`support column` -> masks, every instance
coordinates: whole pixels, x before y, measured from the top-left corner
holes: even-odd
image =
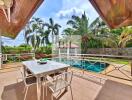
[[[58,53],[59,57],[59,61],[61,62],[61,48],[60,50],[61,46],[60,44],[61,44],[59,40],[58,51],[59,55]]]
[[[69,43],[68,41],[67,52],[67,57],[69,60],[69,56],[70,50]]]
[[[75,56],[77,56],[77,48],[75,48]]]

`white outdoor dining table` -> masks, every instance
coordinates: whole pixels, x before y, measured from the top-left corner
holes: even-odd
[[[37,77],[37,100],[40,100],[41,98],[41,77],[43,77],[50,74],[60,71],[67,71],[67,70],[70,65],[65,64],[53,61],[47,61],[47,63],[45,64],[38,64],[36,60],[32,60],[30,61],[26,61],[22,62],[25,67],[24,68],[28,69],[33,75]]]

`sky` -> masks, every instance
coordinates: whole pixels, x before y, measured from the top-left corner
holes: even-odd
[[[90,23],[96,18],[99,16],[88,0],[44,0],[44,1],[40,7],[38,9],[33,16],[34,17],[38,17],[43,19],[45,21],[43,22],[48,22],[49,18],[53,18],[55,22],[61,25],[62,26],[60,30],[60,33],[62,33],[63,29],[65,29],[67,27],[66,23],[70,18],[71,20],[71,16],[74,15],[81,16],[84,12],[85,11],[87,16],[89,19],[89,23]],[[25,32],[21,31],[16,38],[17,39],[12,40],[7,38],[3,38],[2,40],[4,43],[4,45],[15,46],[17,46],[25,42],[24,39],[24,33]]]

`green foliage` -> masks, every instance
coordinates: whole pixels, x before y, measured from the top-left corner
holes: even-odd
[[[31,52],[31,48],[32,50],[31,46],[27,45],[19,45],[21,46],[14,47],[8,46],[4,46],[4,49],[2,49],[2,53],[3,53],[6,54],[4,53],[11,54],[16,54],[23,53],[27,53]]]
[[[51,46],[47,46],[46,48],[45,46],[45,54],[51,54],[52,52],[52,47]]]
[[[32,51],[32,47],[30,45],[22,44],[22,45],[14,47],[8,46],[4,46],[5,49],[3,50],[2,48],[2,53],[5,54],[15,54],[26,53],[30,53]],[[50,53],[52,53],[52,49],[51,45],[47,45],[49,46],[41,47],[37,48],[36,53],[52,54]]]
[[[87,39],[82,41],[85,41],[81,43],[82,51],[82,53],[87,53],[87,49],[92,48],[102,48],[103,46],[102,42],[100,40],[92,38],[88,39],[89,38],[85,36],[85,38],[83,35],[83,40],[84,38]]]
[[[120,41],[119,40],[119,45],[122,47],[124,47],[128,45],[129,42],[129,45],[132,40],[132,27],[127,27],[125,28],[124,28],[123,32],[121,34],[119,39]]]
[[[126,46],[125,45],[127,46],[125,47],[131,47],[132,31],[131,32],[132,27],[125,27],[114,29],[109,29],[107,26],[104,22],[100,17],[97,17],[89,26],[88,21],[88,19],[86,15],[84,14],[86,13],[82,14],[82,17],[77,16],[73,15],[71,19],[72,20],[70,20],[66,23],[72,27],[73,28],[67,28],[63,30],[65,31],[63,31],[65,35],[81,35],[82,37],[82,45],[81,43],[83,53],[85,53],[86,52],[88,48],[106,48],[104,47],[110,48],[114,48],[112,47],[116,48],[121,47],[120,45]]]
[[[100,40],[94,39],[90,39],[88,42],[88,48],[102,48],[102,42]]]
[[[119,34],[120,36],[123,31],[123,28],[118,28],[116,29],[111,29],[110,32],[111,33],[119,36]]]
[[[36,50],[36,53],[39,53],[50,54],[52,53],[52,48],[49,44],[49,46],[41,47]]]
[[[82,44],[81,42],[82,52],[85,53],[86,53],[88,48],[105,48],[105,47],[109,48],[114,47],[114,48],[119,47],[132,47],[132,27],[124,27],[116,29],[109,29],[106,24],[102,21],[100,17],[97,17],[89,26],[89,19],[84,12],[81,17],[73,15],[72,18],[66,23],[71,27],[67,27],[67,28],[63,30],[63,32],[66,36],[71,35],[81,35],[82,37]],[[59,34],[59,30],[61,27],[62,26],[54,22],[55,21],[51,18],[50,18],[48,23],[45,23],[42,19],[38,18],[34,18],[26,25],[24,35],[26,44],[23,44],[19,46],[15,47],[7,46],[3,46],[2,44],[2,53],[27,53],[32,51],[33,50],[35,51],[33,52],[40,53],[51,54],[52,52],[52,47],[49,39],[50,34],[52,37],[52,43],[53,43],[57,41],[57,35]]]
[[[132,40],[131,40],[126,43],[126,47],[132,47]]]
[[[89,33],[89,27],[88,29],[89,25],[88,27],[89,23],[89,20],[86,15],[84,11],[84,15],[83,13],[81,17],[73,15],[71,21],[70,19],[67,23],[67,25],[69,25],[73,28],[74,32],[72,34],[76,35],[80,35],[83,36],[85,34]],[[69,27],[68,31],[70,29]]]
[[[25,29],[25,37],[26,43],[31,45],[34,51],[35,52],[38,47],[39,49],[41,42],[41,40],[40,33],[41,35],[40,30],[42,30],[43,29],[44,23],[40,18],[33,18],[27,25],[27,27]]]
[[[49,23],[45,23],[42,19],[38,18],[32,18],[32,20],[26,25],[25,32],[25,40],[26,44],[30,44],[32,46],[32,50],[35,52],[37,52],[35,51],[41,47],[46,46],[50,44],[49,37],[50,33],[52,36],[52,43],[54,42],[53,40],[57,40],[57,36],[59,33],[59,28],[62,27],[58,24],[53,22],[55,21],[51,18],[49,19]]]

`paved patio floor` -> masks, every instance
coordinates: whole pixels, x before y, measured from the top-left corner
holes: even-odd
[[[132,92],[132,86],[127,85],[117,82],[110,80],[105,81],[105,83],[103,84],[98,84],[95,79],[95,82],[91,80],[87,80],[80,77],[74,76],[73,79],[72,84],[73,96],[74,100],[131,100],[132,96],[131,94]],[[24,96],[23,89],[24,89],[24,85],[23,82],[21,82],[17,83],[16,80],[17,78],[21,77],[19,70],[12,70],[14,71],[9,71],[5,73],[1,73],[0,76],[0,90],[1,100],[23,100]],[[37,100],[36,95],[36,85],[30,87],[28,92],[27,99],[28,100]],[[68,88],[68,92],[64,92],[64,93],[60,98],[56,98],[53,100],[71,100],[71,94],[69,89]],[[51,100],[51,93],[52,92],[48,91],[48,95],[45,99],[41,98],[41,100]],[[43,94],[45,94],[44,92]]]

